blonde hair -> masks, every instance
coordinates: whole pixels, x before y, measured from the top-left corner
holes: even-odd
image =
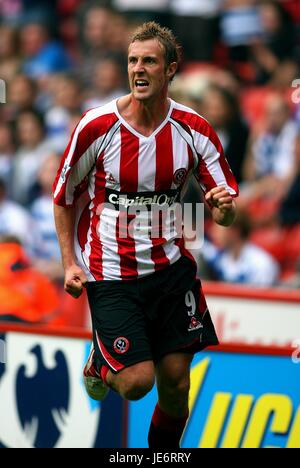
[[[181,47],[177,41],[176,37],[170,29],[161,26],[153,21],[145,23],[139,27],[137,29],[132,36],[131,43],[138,41],[145,41],[151,39],[157,39],[163,46],[165,50],[165,57],[167,66],[174,62],[179,63],[181,59]]]

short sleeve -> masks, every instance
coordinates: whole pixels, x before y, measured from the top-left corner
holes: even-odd
[[[81,187],[87,182],[87,178],[94,165],[96,164],[99,147],[99,138],[95,131],[95,127],[86,114],[80,122],[74,131],[65,152],[53,186],[54,199],[54,203],[61,206],[68,207],[73,206]]]
[[[238,185],[232,171],[224,154],[223,148],[219,138],[214,130],[208,122],[204,119],[199,117],[199,119],[194,127],[192,131],[194,140],[195,147],[198,157],[198,164],[195,171],[195,175],[200,184],[200,185],[205,194],[216,187],[223,186],[228,190],[232,197],[237,197],[239,193]]]

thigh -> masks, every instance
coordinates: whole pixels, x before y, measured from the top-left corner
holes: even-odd
[[[145,317],[143,311],[143,307],[139,297],[136,285],[132,283],[128,284],[121,282],[97,282],[88,284],[87,289],[91,313],[93,328],[93,335],[96,357],[100,364],[108,366],[112,372],[116,374],[136,364],[147,361],[152,361],[152,355],[149,342],[146,331]]]

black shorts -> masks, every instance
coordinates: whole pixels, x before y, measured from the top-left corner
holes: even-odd
[[[115,373],[140,362],[151,360],[156,363],[164,356],[173,352],[184,352],[193,354],[211,345],[218,345],[218,339],[203,294],[200,280],[196,276],[196,267],[190,259],[182,257],[179,261],[166,269],[135,281],[106,281],[92,282],[87,285],[87,289],[91,312],[93,328],[93,336],[96,355],[101,364],[106,365]]]

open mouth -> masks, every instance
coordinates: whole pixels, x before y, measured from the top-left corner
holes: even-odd
[[[149,87],[149,82],[145,80],[144,80],[139,79],[135,81],[135,84],[136,88],[137,88],[142,89],[140,88],[145,88]]]

